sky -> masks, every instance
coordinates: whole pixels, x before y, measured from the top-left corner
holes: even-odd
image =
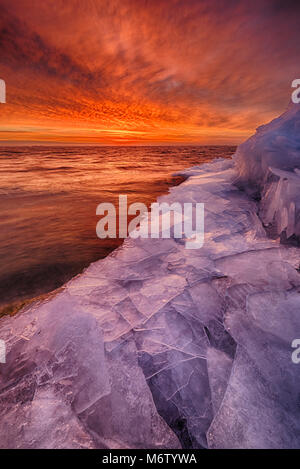
[[[6,81],[6,104],[0,104],[0,144],[85,144],[118,145],[181,144],[238,144],[253,133],[258,126],[269,121],[284,111],[290,101],[292,80],[300,77],[300,2],[285,0],[105,0],[0,0],[0,78]]]

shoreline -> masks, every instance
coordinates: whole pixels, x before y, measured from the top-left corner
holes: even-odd
[[[0,304],[0,319],[6,315],[13,316],[19,312],[22,312],[23,308],[27,308],[32,304],[42,301],[46,299],[56,292],[59,292],[64,286],[66,284],[71,281],[79,275],[83,275],[85,271],[92,264],[107,257],[122,246],[125,239],[122,239],[121,244],[112,249],[108,254],[93,261],[77,273],[73,275],[61,285],[54,289],[49,291],[42,292],[39,294],[34,296],[24,297],[20,297],[8,303]],[[176,187],[186,180],[184,174],[179,171],[171,175],[172,179],[176,177],[178,182],[169,186],[168,190],[169,192],[171,188]],[[162,193],[160,196],[169,194],[168,193]],[[153,202],[154,202],[158,199],[156,198]]]
[[[89,268],[94,263],[106,258],[116,251],[121,248],[124,242],[128,238],[125,238],[120,245],[112,249],[107,255],[96,260],[92,262],[81,271],[74,275],[60,286],[50,291],[42,293],[36,296],[22,299],[18,299],[6,304],[0,305],[0,319],[5,316],[13,316],[25,310],[32,305],[38,304],[51,298],[61,291],[65,285],[77,277],[84,274],[85,270]],[[162,193],[159,197],[164,195],[168,195],[171,189],[176,187],[180,185],[190,177],[186,174],[184,170],[173,173],[171,177],[178,178],[178,184],[170,185],[167,193]],[[158,200],[158,196],[157,198],[152,202],[156,202]],[[187,171],[191,169],[192,168],[187,168]]]
[[[175,448],[224,448],[298,448],[299,413],[297,384],[298,370],[292,360],[291,344],[299,327],[298,313],[300,304],[299,248],[280,244],[279,237],[275,240],[268,238],[259,215],[260,203],[235,185],[240,173],[236,155],[233,159],[219,159],[185,171],[187,177],[180,185],[170,188],[169,193],[158,198],[158,202],[205,203],[205,236],[203,248],[192,250],[186,249],[182,238],[126,238],[121,246],[106,257],[91,264],[85,271],[68,282],[53,298],[25,309],[20,315],[0,318],[0,337],[7,345],[6,375],[3,404],[0,408],[0,414],[14,422],[8,435],[4,430],[4,419],[0,419],[1,447],[36,448]],[[43,420],[43,434],[39,433],[41,411],[52,417]],[[22,356],[22,367],[15,372],[15,365]],[[12,397],[26,395],[26,404]],[[26,426],[24,430],[24,412],[26,408]],[[271,180],[280,186],[280,180]]]

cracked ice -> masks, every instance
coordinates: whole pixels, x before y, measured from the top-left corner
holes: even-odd
[[[0,320],[0,339],[5,341],[7,351],[6,364],[0,364],[0,447],[8,448],[300,448],[299,370],[291,360],[291,341],[300,335],[300,278],[299,269],[300,199],[300,111],[295,104],[284,115],[262,128],[239,148],[232,160],[220,160],[184,171],[186,180],[167,195],[159,198],[159,202],[199,202],[205,204],[205,242],[200,250],[187,250],[179,239],[126,239],[122,246],[106,258],[94,263],[47,300],[37,302],[13,317],[5,317]]]

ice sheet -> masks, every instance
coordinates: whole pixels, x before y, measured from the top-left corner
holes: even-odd
[[[257,211],[266,223],[276,224],[277,236],[285,229],[287,238],[298,233],[299,136],[299,110],[292,107],[283,117],[259,130],[255,136],[240,147],[234,160],[220,160],[184,171],[187,179],[158,201],[200,202],[205,204],[205,238],[203,248],[187,250],[181,239],[127,239],[122,246],[106,258],[95,263],[65,285],[63,289],[42,302],[34,304],[13,317],[5,317],[0,320],[0,337],[7,345],[7,364],[0,364],[0,446],[22,448],[177,448],[181,447],[246,448],[300,447],[299,370],[291,359],[291,341],[300,337],[300,301],[299,248],[280,244],[278,239],[268,237]],[[261,203],[251,197],[258,190],[261,196]]]

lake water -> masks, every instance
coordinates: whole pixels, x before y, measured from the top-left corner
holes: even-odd
[[[0,196],[0,305],[5,305],[53,290],[81,271],[92,262],[105,256],[123,242],[118,239],[99,240],[96,235],[96,225],[99,218],[96,214],[96,206],[102,202],[111,202],[117,205],[119,194],[128,194],[128,204],[135,202],[143,202],[148,206],[160,195],[167,192],[169,187],[180,182],[180,178],[172,176],[174,172],[195,165],[207,162],[217,157],[229,157],[235,152],[235,147],[222,146],[174,147],[159,146],[135,147],[56,147],[0,147],[0,163],[1,167]]]

